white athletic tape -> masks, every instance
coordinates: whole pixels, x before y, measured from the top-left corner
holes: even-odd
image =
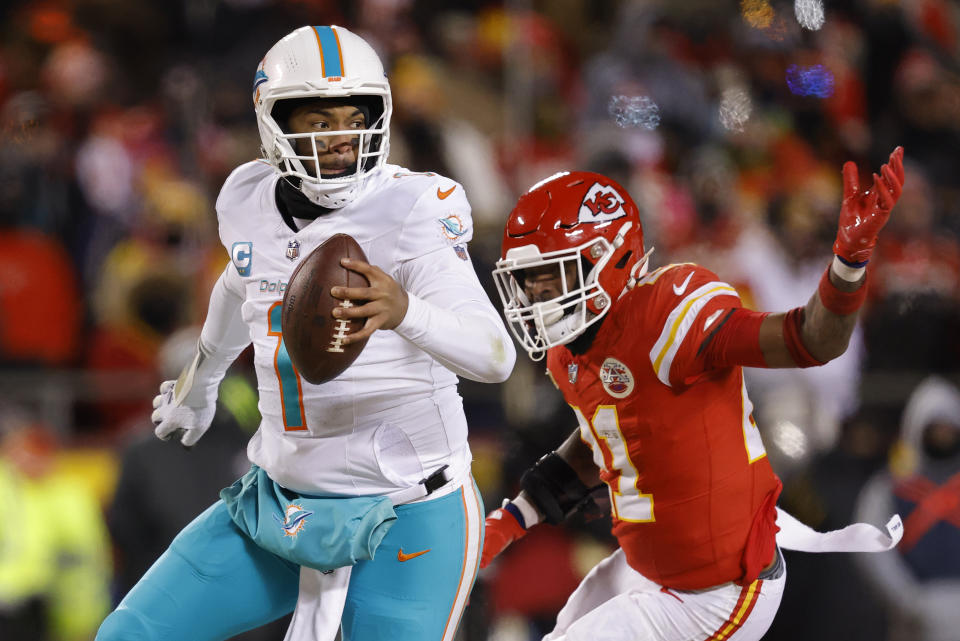
[[[855,523],[838,530],[823,532],[819,532],[802,523],[784,510],[777,508],[777,525],[781,528],[776,537],[778,545],[784,549],[815,553],[826,552],[881,552],[894,548],[903,536],[903,526],[899,514],[894,514],[886,524],[886,534],[873,525],[862,523]]]

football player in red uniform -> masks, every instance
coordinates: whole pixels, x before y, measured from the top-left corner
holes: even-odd
[[[786,570],[777,543],[777,499],[782,486],[768,461],[744,383],[742,366],[776,368],[818,366],[844,353],[866,291],[866,266],[878,235],[900,194],[904,180],[903,148],[897,147],[867,190],[860,187],[856,165],[850,161],[843,166],[844,193],[833,260],[808,304],[785,313],[762,313],[743,308],[736,290],[707,269],[691,263],[666,265],[650,272],[637,206],[622,187],[603,175],[566,171],[539,183],[519,199],[506,224],[502,253],[494,274],[511,330],[535,361],[545,356],[548,373],[572,408],[579,426],[559,448],[543,457],[521,479],[521,494],[487,516],[482,567],[537,522],[560,523],[602,482],[609,488],[613,527],[620,548],[591,571],[561,611],[555,629],[544,639],[594,639],[685,641],[761,639],[778,610]]]

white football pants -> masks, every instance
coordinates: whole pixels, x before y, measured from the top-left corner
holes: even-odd
[[[758,641],[769,628],[780,604],[786,577],[785,569],[777,579],[763,580],[759,579],[746,586],[729,583],[711,589],[698,591],[681,591],[667,590],[629,567],[620,548],[595,566],[570,597],[558,616],[556,627],[543,641]]]

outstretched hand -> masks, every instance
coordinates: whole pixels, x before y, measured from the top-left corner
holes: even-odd
[[[843,198],[840,215],[838,233],[833,248],[834,253],[850,266],[862,266],[869,260],[879,232],[886,223],[893,208],[901,194],[905,178],[903,163],[903,148],[899,146],[891,153],[888,162],[881,167],[880,175],[874,173],[871,187],[865,191],[860,188],[857,166],[850,160],[843,165]]]
[[[340,263],[345,267],[366,277],[369,283],[369,287],[333,287],[330,294],[337,298],[355,301],[367,301],[362,305],[351,307],[338,307],[333,310],[333,314],[336,318],[351,319],[366,319],[365,325],[361,330],[347,335],[343,342],[349,344],[369,338],[378,329],[393,329],[401,323],[406,314],[409,302],[407,293],[395,280],[380,268],[363,261],[344,258]]]
[[[485,519],[485,533],[480,565],[481,569],[486,568],[493,560],[499,554],[515,541],[526,535],[527,531],[508,510],[501,508],[492,511]]]

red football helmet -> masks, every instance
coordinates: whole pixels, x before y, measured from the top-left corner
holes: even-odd
[[[649,254],[644,252],[642,228],[637,206],[623,187],[605,176],[588,172],[561,172],[535,185],[519,199],[506,224],[501,255],[493,274],[503,304],[505,317],[513,334],[534,360],[540,360],[548,348],[570,342],[606,314],[610,307],[634,281],[645,273]],[[551,300],[532,303],[524,291],[523,270],[546,265],[559,265],[559,273],[576,273],[576,279],[571,286],[563,279],[562,294]]]

